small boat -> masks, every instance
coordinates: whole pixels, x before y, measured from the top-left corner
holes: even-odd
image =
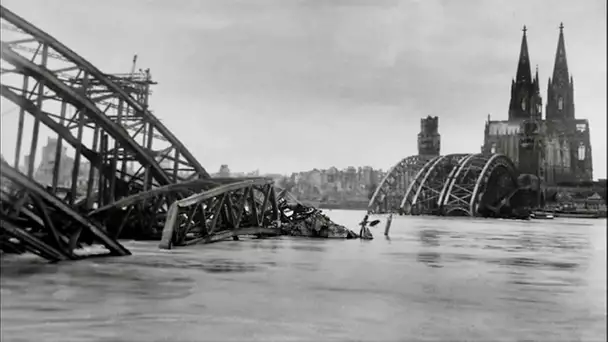
[[[593,213],[587,213],[567,212],[559,212],[555,214],[557,217],[566,218],[580,218],[593,219],[600,218],[600,216],[599,212]]]
[[[554,215],[550,213],[544,212],[534,212],[530,214],[530,218],[535,219],[546,219],[544,220],[554,219]]]

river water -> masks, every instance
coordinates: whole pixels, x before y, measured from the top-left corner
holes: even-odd
[[[384,221],[372,230],[376,238],[371,241],[280,238],[276,239],[231,241],[160,251],[156,242],[124,242],[134,255],[129,257],[103,258],[49,265],[32,256],[9,256],[2,259],[1,296],[1,338],[2,342],[33,341],[60,342],[79,341],[327,341],[606,341],[606,220],[556,220],[520,222],[503,220],[395,216],[388,240],[383,235]],[[355,229],[364,212],[332,210],[326,213],[335,220]]]

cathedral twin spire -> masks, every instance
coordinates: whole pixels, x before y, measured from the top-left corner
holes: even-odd
[[[542,100],[540,93],[538,70],[538,65],[533,79],[532,76],[527,39],[527,29],[524,25],[516,77],[512,80],[511,99],[509,109],[509,120],[535,118],[540,119],[542,114]],[[574,118],[573,95],[573,80],[569,75],[567,63],[563,30],[564,26],[560,23],[560,32],[554,66],[553,77],[549,79],[546,113],[549,120]]]
[[[516,77],[512,82],[511,93],[511,99],[509,109],[509,120],[526,119],[533,117],[540,119],[542,104],[539,88],[538,73],[538,68],[536,71],[535,78],[532,78],[531,68],[527,40],[527,28],[524,26]]]
[[[568,77],[568,68],[565,48],[565,44],[563,32],[564,27],[562,22],[559,28],[560,28],[560,32],[559,36],[557,49],[555,57],[554,69],[553,74],[553,79],[560,77],[562,72],[567,79]]]
[[[547,102],[546,115],[548,120],[575,119],[574,109],[573,86],[573,78],[569,73],[566,55],[564,35],[563,30],[564,26],[560,23],[560,30],[552,77],[548,82]]]
[[[523,34],[518,65],[516,76],[516,83],[528,83],[532,82],[530,65],[528,49],[527,38],[526,34],[527,30],[526,26],[524,26],[522,32],[523,30]]]

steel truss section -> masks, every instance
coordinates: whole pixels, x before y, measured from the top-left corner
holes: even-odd
[[[116,238],[128,238],[154,240],[160,240],[170,206],[176,201],[203,191],[210,191],[228,184],[243,181],[251,181],[272,184],[272,179],[255,177],[251,178],[222,178],[200,179],[163,186],[129,196],[89,212],[90,217],[108,227],[109,235]],[[266,193],[256,188],[252,193],[259,209],[266,200],[266,211],[273,210],[280,198],[276,196],[266,199]],[[290,221],[286,215],[286,207],[279,211],[283,222]]]
[[[261,178],[255,179],[236,179],[232,182],[215,187],[174,202],[169,208],[163,231],[160,248],[169,249],[173,246],[188,245],[200,242],[213,242],[232,237],[237,240],[239,235],[280,234],[280,226],[281,214],[278,208],[273,180]],[[263,199],[261,204],[257,199],[260,195]]]
[[[93,222],[74,210],[60,199],[48,192],[38,184],[3,161],[1,167],[2,190],[0,194],[0,250],[18,252],[28,251],[52,261],[76,259],[86,256],[86,251],[82,249],[85,245],[98,244],[103,245],[107,250],[107,254],[114,255],[127,255],[131,253],[115,240],[108,236],[104,230]]]
[[[79,212],[88,213],[90,219],[111,228],[110,237],[159,238],[171,204],[201,191],[205,192],[230,185],[238,180],[211,179],[206,171],[185,147],[148,109],[148,98],[152,82],[149,71],[135,75],[107,75],[54,38],[4,7],[0,6],[0,18],[2,29],[1,83],[0,90],[2,97],[16,105],[19,110],[16,149],[13,164],[16,169],[20,169],[25,149],[29,149],[25,164],[26,175],[54,195],[64,194],[62,201]],[[257,210],[271,206],[257,216],[264,225],[270,221],[263,219],[278,210],[279,219],[285,223],[300,220],[315,212],[314,208],[304,206],[283,191],[275,197],[277,191],[263,190],[272,185],[253,185],[248,194],[258,206]],[[42,158],[37,153],[40,137],[44,131],[58,137],[52,151],[43,151]],[[231,190],[225,197],[226,203],[240,200],[238,193]],[[204,207],[216,205],[217,197],[205,200]],[[28,148],[27,144],[28,122],[31,127],[31,140]],[[74,157],[67,157],[68,152],[73,152]],[[37,159],[43,159],[37,168]],[[252,182],[269,182],[257,179]]]
[[[448,185],[443,201],[442,210],[444,215],[455,215],[478,216],[484,214],[488,209],[499,207],[507,203],[501,203],[508,199],[517,189],[517,182],[518,172],[514,164],[507,156],[500,154],[474,154],[465,158]]]
[[[418,172],[432,157],[415,155],[407,157],[402,160],[392,167],[379,184],[368,204],[368,211],[379,213],[384,213],[397,211],[401,200],[403,196]]]
[[[459,164],[460,160],[467,156],[466,154],[449,154],[451,155],[438,156],[429,161],[419,171],[411,183],[401,201],[400,208],[404,214],[425,215],[431,215],[438,214],[440,209],[440,199],[443,193],[446,182],[453,173],[455,166]]]
[[[148,72],[142,77],[127,76],[122,77],[105,74],[57,40],[4,7],[1,7],[2,34],[2,84],[0,89],[2,96],[19,107],[19,119],[14,167],[19,168],[24,133],[25,113],[30,115],[32,123],[32,136],[26,168],[28,177],[35,177],[38,170],[34,169],[41,125],[58,136],[55,154],[56,163],[46,166],[51,179],[43,181],[55,191],[63,186],[68,188],[71,196],[68,202],[73,205],[76,197],[86,196],[86,207],[101,207],[122,197],[161,186],[199,178],[209,178],[208,173],[185,147],[148,109],[149,86],[151,82]],[[70,179],[62,184],[60,173],[69,164],[73,165]],[[74,150],[74,160],[69,162],[61,159],[66,145]],[[83,157],[91,164],[87,171],[81,167]],[[94,192],[100,195],[93,198]]]

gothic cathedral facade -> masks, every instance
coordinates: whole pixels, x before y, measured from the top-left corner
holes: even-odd
[[[586,181],[592,181],[592,159],[588,119],[576,119],[574,101],[574,80],[568,69],[563,28],[561,24],[552,76],[548,81],[546,105],[544,119],[542,112],[543,107],[537,68],[533,78],[528,49],[526,28],[524,27],[516,75],[512,81],[508,115],[508,120],[492,121],[489,117],[486,123],[482,153],[501,153],[509,156],[523,173],[537,176],[549,184]]]

